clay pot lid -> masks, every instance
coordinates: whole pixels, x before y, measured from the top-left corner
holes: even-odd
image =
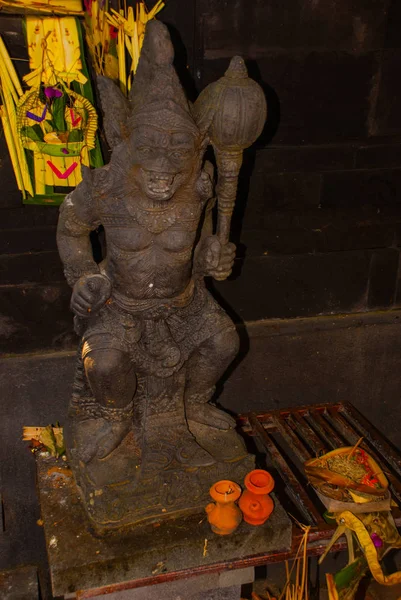
[[[223,503],[227,502],[235,502],[240,497],[241,493],[241,487],[237,484],[229,480],[220,480],[211,487],[209,492],[211,497],[217,502]]]
[[[244,482],[247,489],[252,492],[256,494],[268,494],[273,490],[274,486],[274,480],[272,476],[267,471],[260,469],[256,469],[247,474]]]

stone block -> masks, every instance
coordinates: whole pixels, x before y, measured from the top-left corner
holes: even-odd
[[[392,248],[386,248],[388,249],[372,253],[369,281],[368,299],[367,300],[369,309],[380,308],[388,308],[392,306],[395,300],[399,265],[399,250]]]
[[[352,169],[354,165],[354,147],[345,144],[340,146],[272,146],[263,149],[259,149],[256,153],[254,168],[254,174],[264,173],[303,172],[317,172],[324,171]]]
[[[387,248],[393,244],[396,226],[396,222],[392,222],[388,219],[363,219],[358,220],[345,217],[323,221],[322,225],[315,230],[316,236],[316,252],[325,252],[357,250],[376,248]]]
[[[334,252],[327,254],[249,257],[242,261],[237,278],[214,284],[214,288],[218,293],[219,300],[236,320],[252,320],[272,318],[283,318],[358,311],[365,309],[369,275],[371,251]]]
[[[395,306],[400,307],[401,305],[401,266],[399,266],[399,268],[397,276],[396,287],[395,302]]]
[[[159,596],[162,591],[158,589],[164,586],[157,586],[157,588],[149,588],[124,592],[119,592],[95,597],[99,600],[158,600],[162,597],[165,600],[241,600],[241,586],[232,586],[228,588],[212,589],[193,594],[192,589],[193,581],[187,587],[190,589],[185,590],[185,596],[179,592],[167,595]],[[68,596],[64,598],[68,600]]]
[[[376,82],[377,89],[373,95],[376,99],[370,120],[370,131],[371,135],[380,136],[392,136],[401,132],[401,112],[399,109],[401,101],[401,80],[395,75],[401,70],[401,48],[384,50],[380,55],[380,60]]]
[[[0,355],[57,349],[62,350],[76,348],[77,340],[73,331],[73,318],[69,308],[71,293],[69,286],[64,282],[59,284],[35,285],[0,286]]]
[[[22,196],[20,191],[18,190],[14,173],[7,147],[4,134],[0,135],[0,178],[1,184],[0,205],[0,209],[18,208],[22,203]]]
[[[241,234],[240,242],[237,252],[237,257],[266,255],[337,252],[370,248],[386,248],[392,246],[397,228],[397,221],[393,223],[379,220],[363,220],[359,221],[354,218],[326,216],[322,209],[320,222],[314,218],[312,223],[306,218],[299,217],[299,222],[295,224],[289,220],[287,226],[276,227],[272,226],[264,229],[244,229]]]
[[[265,229],[246,229],[241,232],[241,241],[237,248],[237,258],[245,258],[261,256],[297,254],[313,252],[317,244],[317,234],[310,229],[294,228],[288,227],[279,229],[265,227]]]
[[[341,0],[334,3],[319,2],[315,3],[302,3],[292,0],[285,4],[278,2],[268,3],[263,0],[256,0],[250,3],[245,0],[237,0],[232,7],[217,0],[201,0],[199,10],[203,23],[203,44],[206,56],[245,54],[257,55],[264,52],[266,46],[284,49],[302,47],[315,49],[320,48],[361,52],[381,46],[386,22],[386,5],[383,0],[376,0],[368,5],[362,0],[354,0],[350,3],[345,0]]]
[[[153,598],[146,595],[145,585],[158,585],[170,580],[188,580],[188,576],[211,575],[212,580],[205,579],[199,592],[224,585],[223,580],[215,579],[213,574],[253,565],[252,557],[291,548],[292,533],[291,521],[277,498],[274,494],[275,508],[269,519],[259,527],[249,525],[243,521],[230,536],[219,536],[212,533],[202,508],[198,514],[171,519],[161,518],[157,524],[144,522],[131,529],[104,536],[95,535],[88,525],[87,517],[78,498],[78,491],[70,470],[64,467],[63,486],[57,485],[53,467],[57,464],[54,458],[36,455],[39,496],[46,540],[54,596],[63,596],[85,590],[89,595],[94,591],[98,596],[123,589],[143,588],[143,596],[134,590],[131,597],[140,599]],[[245,581],[249,581],[249,570],[245,575]],[[171,485],[178,485],[173,477]],[[225,583],[230,586],[230,576]],[[238,585],[234,578],[231,585]]]
[[[355,153],[356,155],[356,161],[355,165],[357,169],[399,168],[401,163],[400,161],[401,151],[401,144],[397,143],[391,144],[382,144],[362,146],[356,149]]]
[[[240,231],[244,228],[251,229],[263,228],[269,211],[269,207],[267,199],[262,192],[264,185],[264,175],[256,175],[251,179],[239,181],[239,192],[236,200],[232,223],[233,230]]]
[[[347,209],[350,207],[360,207],[364,209],[367,206],[372,206],[386,214],[385,208],[389,205],[400,205],[401,201],[401,169],[375,169],[373,170],[360,170],[325,173],[323,176],[323,182],[321,200],[322,207],[327,208],[340,208]]]
[[[52,206],[28,205],[23,205],[21,200],[17,207],[1,210],[0,232],[9,229],[29,229],[37,227],[54,227],[54,236],[56,233],[56,228],[59,212],[58,207]]]
[[[40,252],[19,254],[4,254],[0,255],[0,277],[2,285],[8,284],[35,283],[52,283],[64,281],[64,277],[62,265],[57,251]]]
[[[20,254],[53,250],[54,252],[57,248],[56,243],[56,233],[54,227],[45,227],[41,228],[19,229],[4,230],[0,232],[0,254]]]
[[[278,211],[284,211],[297,209],[298,211],[307,210],[311,207],[317,207],[320,202],[321,175],[317,173],[306,173],[302,172],[294,173],[284,173],[270,174],[267,170],[263,173],[254,173],[250,181],[249,192],[247,204],[251,205],[261,201],[263,202],[269,212]],[[245,216],[244,227],[248,226],[247,225]]]
[[[401,3],[397,0],[390,0],[388,4],[387,13],[387,19],[385,33],[385,37],[384,46],[387,48],[401,48],[401,38],[400,34],[401,22]]]
[[[159,600],[161,597],[164,600],[240,600],[241,585],[253,583],[254,579],[254,568],[250,568],[233,570],[216,574],[201,575],[177,581],[162,583],[156,585],[115,592],[111,594],[97,596],[98,600]]]

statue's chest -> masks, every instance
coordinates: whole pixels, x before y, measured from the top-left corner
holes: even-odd
[[[186,204],[167,205],[165,208],[151,209],[146,209],[134,204],[131,205],[118,199],[116,202],[111,202],[106,206],[102,207],[101,212],[101,222],[107,230],[117,229],[121,231],[125,229],[136,229],[138,226],[151,234],[161,234],[172,228],[189,232],[196,232],[198,226],[202,208],[200,204],[193,202]]]
[[[102,210],[101,221],[105,228],[108,247],[114,256],[133,256],[138,253],[157,256],[161,250],[173,253],[181,253],[192,248],[195,238],[200,216],[200,208],[188,206],[177,206],[170,210],[158,211],[147,211],[141,210],[136,207],[128,207],[120,202],[116,202]]]
[[[134,224],[130,227],[106,227],[107,247],[115,254],[121,254],[121,252],[126,252],[134,254],[138,252],[149,254],[159,254],[159,251],[166,251],[170,253],[181,252],[192,247],[195,239],[196,232],[187,230],[178,226],[167,230],[158,234],[152,233],[137,224]]]

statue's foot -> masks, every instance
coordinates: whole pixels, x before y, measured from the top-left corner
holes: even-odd
[[[103,418],[99,417],[94,419],[74,420],[73,429],[73,447],[78,459],[84,463],[88,463],[96,456],[98,449],[98,440],[105,435],[107,428],[107,423]]]
[[[111,452],[117,448],[127,435],[131,429],[132,425],[132,421],[123,421],[115,423],[108,423],[108,430],[99,440],[98,445],[97,456],[100,460],[106,458]]]
[[[179,463],[191,467],[202,467],[209,466],[215,463],[216,461],[210,454],[199,445],[193,437],[189,434],[185,439],[184,443],[177,449],[175,457]]]
[[[192,421],[218,429],[225,430],[236,428],[236,420],[227,413],[208,403],[186,403],[186,414],[187,420]]]
[[[97,418],[95,419],[89,419],[76,422],[74,426],[74,444],[78,459],[87,464],[96,457],[100,459],[106,458],[111,452],[117,448],[129,432],[133,423],[129,420],[110,423],[105,418]]]
[[[189,425],[190,430],[197,442],[219,462],[234,462],[242,459],[247,456],[248,452],[244,442],[242,438],[235,429],[231,428],[223,431],[190,420]]]

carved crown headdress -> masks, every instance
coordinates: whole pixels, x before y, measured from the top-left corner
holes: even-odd
[[[130,134],[132,129],[141,125],[151,126],[168,131],[187,131],[198,137],[200,133],[191,113],[190,106],[173,65],[174,52],[169,33],[167,27],[159,21],[153,20],[147,24],[145,37],[133,86],[128,100],[110,79],[99,76],[98,83],[102,106],[104,110],[104,128],[109,145],[113,148]]]

